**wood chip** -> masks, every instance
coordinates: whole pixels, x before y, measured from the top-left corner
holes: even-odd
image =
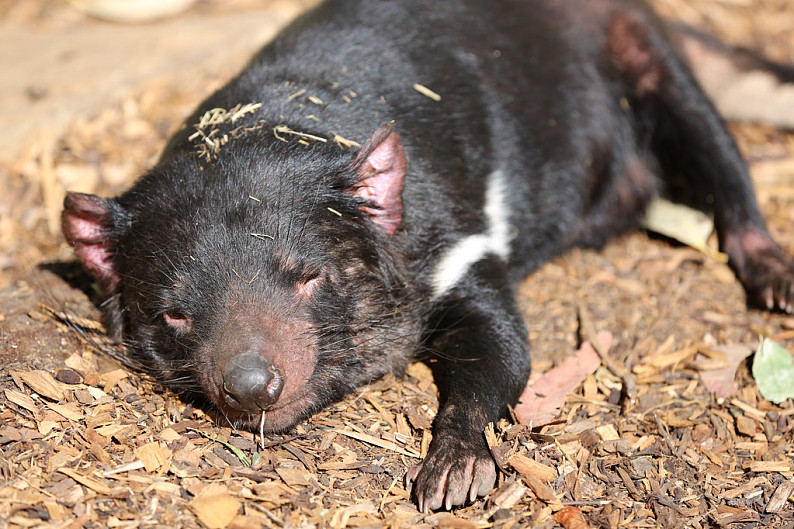
[[[310,480],[308,478],[308,473],[304,470],[296,468],[288,468],[280,467],[276,468],[276,472],[287,485],[294,486],[307,486],[311,484]]]
[[[770,472],[776,472],[787,473],[793,471],[792,462],[790,461],[751,461],[747,466],[748,469],[753,472],[765,473]]]
[[[540,500],[550,504],[559,504],[560,502],[552,489],[541,480],[533,475],[525,475],[524,480],[530,488]]]
[[[557,478],[557,473],[555,469],[544,464],[538,462],[522,454],[515,454],[508,459],[508,464],[512,466],[515,470],[525,477],[530,476],[534,477],[544,482],[550,482]]]
[[[380,438],[366,434],[361,433],[348,430],[334,430],[338,433],[369,444],[394,452],[412,457],[419,457],[418,453],[403,448],[391,441],[386,441]]]
[[[100,375],[100,379],[104,385],[104,390],[107,394],[111,391],[114,386],[118,384],[118,382],[129,376],[128,372],[122,369],[117,369]]]
[[[38,415],[40,411],[34,400],[29,396],[16,390],[10,389],[5,389],[4,393],[7,399],[11,402],[29,411],[35,415]]]
[[[74,422],[78,422],[82,420],[84,413],[77,407],[76,403],[72,403],[65,405],[61,405],[53,403],[49,403],[47,407],[66,419]]]
[[[61,383],[55,380],[51,374],[45,371],[38,370],[23,372],[15,372],[15,375],[25,382],[35,392],[51,400],[58,402],[64,399],[64,393]]]
[[[769,501],[765,509],[765,512],[770,513],[777,513],[785,509],[786,506],[794,502],[794,480],[790,479],[778,485],[778,486]]]
[[[576,507],[570,506],[565,506],[553,515],[555,520],[566,529],[590,529],[591,526],[587,523],[583,516],[581,511]]]
[[[596,431],[601,437],[604,441],[616,441],[620,439],[620,436],[614,426],[610,424],[606,424],[608,425],[603,425],[596,428]]]
[[[147,472],[155,472],[168,463],[171,456],[170,450],[155,442],[151,442],[141,446],[135,449],[134,453],[136,457],[138,457],[143,464]]]
[[[90,477],[82,475],[71,469],[62,467],[57,469],[57,471],[62,473],[75,480],[75,481],[101,495],[110,495],[111,491],[111,488],[99,481]]]
[[[740,497],[756,487],[763,484],[768,484],[767,478],[762,476],[757,476],[748,482],[738,487],[722,491],[719,495],[720,498],[724,498],[731,499]]]
[[[212,485],[203,490],[194,500],[190,502],[190,507],[202,523],[211,529],[221,529],[227,527],[236,516],[241,506],[241,501],[228,493],[228,489],[222,485]]]

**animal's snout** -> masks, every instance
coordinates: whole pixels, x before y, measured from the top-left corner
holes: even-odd
[[[226,400],[230,406],[241,411],[250,411],[254,412],[268,409],[277,402],[284,386],[283,376],[278,368],[256,352],[250,352],[237,355],[229,360],[223,370],[223,386]]]

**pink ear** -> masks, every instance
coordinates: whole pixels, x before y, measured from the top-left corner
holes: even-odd
[[[109,201],[93,195],[80,193],[68,193],[64,201],[64,210],[62,214],[62,230],[67,241],[74,249],[76,255],[86,269],[100,285],[107,294],[113,293],[118,285],[120,277],[113,263],[113,241],[111,234],[114,227],[114,211]]]
[[[360,209],[369,215],[378,227],[388,235],[393,234],[402,220],[402,199],[401,195],[405,177],[406,163],[403,149],[398,134],[389,127],[385,127],[374,134],[368,145],[363,148],[357,159],[359,170],[360,181],[354,191],[355,196],[362,198],[366,202]]]

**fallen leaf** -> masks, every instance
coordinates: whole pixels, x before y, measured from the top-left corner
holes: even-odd
[[[347,436],[365,443],[373,445],[391,451],[413,457],[418,457],[419,455],[414,452],[409,451],[401,447],[394,442],[386,440],[370,435],[353,431],[340,429],[335,431],[340,434]]]
[[[354,504],[340,509],[335,512],[331,520],[330,525],[333,528],[343,528],[348,526],[348,522],[351,516],[358,514],[368,514],[373,515],[377,514],[378,506],[375,502],[370,500]]]
[[[653,200],[647,209],[645,218],[643,222],[644,227],[650,231],[669,237],[700,251],[720,262],[727,262],[727,255],[711,248],[707,245],[707,241],[714,229],[713,220],[702,212],[689,207],[671,202],[660,198]]]
[[[251,466],[251,460],[247,457],[243,451],[233,445],[209,434],[199,430],[193,430],[202,436],[223,445],[233,452],[235,456],[239,459],[244,466],[249,467]]]
[[[767,338],[761,338],[760,342],[753,361],[752,372],[760,392],[764,399],[778,404],[789,398],[794,398],[794,357],[782,346]]]
[[[699,374],[704,384],[710,392],[714,393],[718,398],[728,398],[734,395],[738,390],[735,381],[736,370],[741,362],[752,353],[752,348],[745,344],[735,344],[737,345],[718,346],[713,349],[724,354],[724,358],[717,364],[702,357],[699,357],[695,364],[699,367]]]
[[[539,379],[525,389],[514,411],[522,423],[535,426],[548,423],[557,416],[568,395],[575,390],[588,375],[594,372],[601,365],[601,359],[589,342],[584,342],[579,350],[556,367],[547,372]]]

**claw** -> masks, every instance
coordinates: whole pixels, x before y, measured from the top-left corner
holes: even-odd
[[[442,508],[448,510],[484,495],[492,489],[496,478],[496,466],[490,454],[485,446],[467,446],[460,442],[459,438],[454,438],[446,443],[442,442],[431,448],[425,461],[408,471],[405,477],[406,485],[413,493],[420,511],[426,513]]]
[[[405,484],[407,492],[410,494],[412,491],[414,483],[418,475],[421,470],[422,465],[420,464],[413,467],[406,472],[405,479]]]
[[[773,296],[771,288],[767,288],[764,292],[763,298],[767,309],[771,311],[774,307]]]

